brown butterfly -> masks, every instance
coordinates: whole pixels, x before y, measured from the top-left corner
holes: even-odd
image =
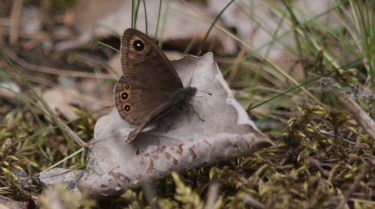
[[[120,78],[115,89],[115,104],[120,116],[130,124],[140,125],[138,128],[130,132],[128,137],[126,143],[131,141],[147,127],[156,122],[167,114],[176,110],[182,110],[196,93],[196,88],[192,87],[188,87],[184,88],[182,83],[176,71],[161,49],[145,34],[135,29],[126,29],[122,38],[121,51],[121,56],[122,67],[124,75]]]

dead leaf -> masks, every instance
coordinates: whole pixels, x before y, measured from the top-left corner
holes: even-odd
[[[127,123],[122,119],[115,108],[110,114],[99,119],[95,128],[95,137],[90,143],[90,152],[88,158],[86,172],[77,184],[81,192],[88,192],[94,197],[99,198],[122,193],[125,189],[137,187],[142,183],[166,177],[172,170],[180,172],[199,167],[206,166],[238,157],[247,156],[262,148],[271,146],[272,142],[258,130],[254,123],[250,120],[246,112],[235,99],[216,64],[211,53],[207,53],[204,57],[187,56],[180,60],[172,62],[185,86],[190,85],[199,89],[191,102],[192,107],[178,115],[170,115],[163,118],[157,123],[157,128],[141,134],[131,143],[125,144],[128,133],[138,126]]]
[[[44,92],[42,97],[57,116],[59,111],[59,113],[60,113],[66,118],[70,120],[74,119],[78,117],[70,107],[70,106],[74,100],[72,98],[71,94],[75,90],[68,88],[64,88],[63,90],[55,88],[56,89],[50,89]]]

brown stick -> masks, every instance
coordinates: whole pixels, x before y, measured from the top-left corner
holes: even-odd
[[[347,111],[348,111],[357,122],[364,130],[370,137],[374,142],[375,140],[375,123],[374,121],[353,99],[348,96],[343,94],[339,96],[339,104]]]
[[[349,112],[359,125],[360,125],[373,141],[375,141],[375,123],[371,117],[350,97],[344,94],[339,96],[339,103],[345,110]],[[371,169],[375,164],[375,159],[373,156],[372,159],[366,163],[362,169],[355,178],[352,184],[349,189],[345,192],[344,197],[340,202],[339,206],[336,208],[343,208],[348,201],[353,192],[355,191],[359,184],[365,177],[365,176]]]

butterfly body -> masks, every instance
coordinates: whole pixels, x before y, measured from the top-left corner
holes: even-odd
[[[159,47],[148,37],[140,31],[133,29],[127,29],[122,38],[121,59],[124,75],[120,78],[115,90],[115,105],[121,117],[131,124],[140,125],[140,127],[132,131],[128,137],[127,142],[131,141],[147,127],[156,122],[163,117],[171,112],[184,109],[196,92],[196,88],[192,87],[188,87],[184,88],[180,79],[173,66]]]

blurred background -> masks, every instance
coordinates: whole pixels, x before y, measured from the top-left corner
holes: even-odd
[[[271,198],[290,196],[282,200],[294,201],[295,209],[308,205],[312,208],[322,208],[325,197],[330,204],[334,197],[340,196],[341,189],[345,190],[356,175],[354,169],[368,160],[372,145],[362,130],[337,103],[338,96],[330,93],[332,89],[349,94],[361,99],[360,104],[370,117],[375,118],[374,94],[375,80],[375,41],[374,0],[345,1],[323,0],[193,0],[180,1],[176,0],[105,0],[0,0],[0,140],[4,144],[0,153],[2,173],[6,178],[1,186],[8,188],[3,195],[16,194],[16,200],[29,198],[29,194],[38,195],[42,187],[36,182],[28,190],[17,186],[16,175],[32,176],[75,152],[80,147],[69,140],[53,115],[59,116],[84,142],[92,139],[95,122],[100,117],[109,113],[113,107],[113,87],[122,73],[119,50],[121,46],[120,39],[125,29],[134,27],[150,36],[164,51],[170,60],[178,59],[187,54],[201,56],[208,52],[213,52],[215,60],[239,102],[247,110],[250,117],[267,136],[280,143],[272,152],[280,155],[272,159],[252,161],[244,159],[233,160],[228,164],[247,167],[240,175],[250,176],[267,161],[270,169],[277,164],[278,168],[259,178],[264,182],[277,171],[291,178],[278,181],[301,188],[313,187],[317,198],[315,202],[310,199],[311,191],[296,190],[295,196],[279,188],[270,188],[268,193],[252,187],[255,183],[243,183],[241,179],[232,185],[242,182],[242,191],[233,188],[232,198],[226,201],[235,204],[236,191],[246,192],[251,191],[271,209],[277,200]],[[319,185],[310,176],[305,160],[312,156],[320,159],[327,157],[325,167],[329,170],[335,165],[349,164],[354,167],[342,169],[340,176],[328,186],[317,189],[314,185]],[[85,158],[77,156],[64,162],[63,167],[77,169],[85,166]],[[333,140],[349,141],[337,147]],[[362,191],[369,191],[374,188],[367,183]],[[334,183],[339,194],[328,190]],[[10,171],[15,168],[25,172],[21,175]],[[228,177],[226,164],[221,177]],[[368,193],[359,197],[374,198]],[[15,157],[6,161],[6,155]],[[295,197],[304,192],[309,195]],[[210,172],[201,170],[203,176]],[[355,148],[350,146],[357,141]]]

